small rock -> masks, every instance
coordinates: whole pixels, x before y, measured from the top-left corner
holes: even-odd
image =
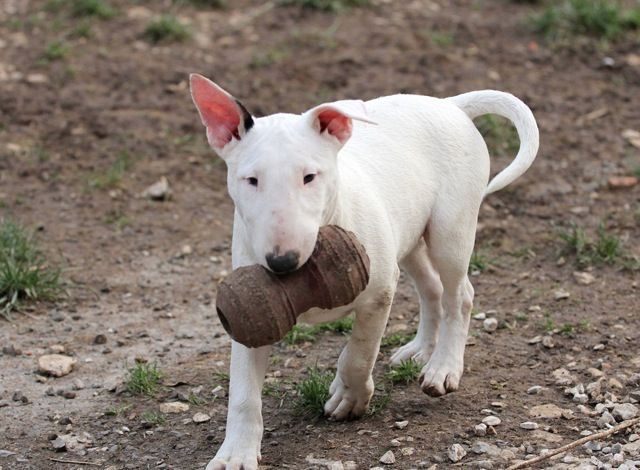
[[[588,402],[589,400],[588,395],[583,393],[578,393],[573,396],[573,400],[575,403],[584,404]]]
[[[379,460],[381,463],[389,465],[395,463],[396,459],[394,453],[390,450],[381,456]]]
[[[592,284],[595,280],[595,277],[591,274],[587,272],[583,272],[575,271],[577,272],[573,272],[573,276],[577,283],[583,285],[588,285]]]
[[[163,176],[160,180],[155,183],[151,185],[142,192],[142,197],[149,198],[153,200],[160,201],[169,200],[171,192],[169,186],[167,178]]]
[[[52,447],[58,452],[66,450],[66,441],[60,437],[59,436],[52,440],[51,443]]]
[[[535,395],[541,393],[543,389],[543,387],[539,385],[536,385],[529,388],[526,393],[530,395]]]
[[[195,414],[192,419],[195,423],[201,423],[209,421],[211,418],[209,415],[199,412]]]
[[[624,403],[620,404],[616,404],[613,408],[612,414],[614,418],[618,421],[623,421],[635,418],[638,413],[638,408],[634,405],[630,403]]]
[[[72,382],[72,386],[74,390],[82,390],[86,388],[85,384],[84,383],[81,379],[77,378],[75,378]]]
[[[560,368],[553,371],[552,376],[554,377],[556,385],[570,385],[574,383],[575,379],[571,373],[567,369],[563,368]]]
[[[483,329],[488,332],[493,332],[497,330],[498,326],[498,322],[496,318],[488,318],[483,321]]]
[[[605,411],[602,415],[597,421],[598,427],[603,428],[608,427],[608,425],[612,425],[612,426],[616,424],[616,421],[613,415],[607,411]]]
[[[613,176],[608,179],[608,187],[611,189],[623,189],[630,188],[634,186],[638,183],[638,178],[634,176]]]
[[[47,83],[49,80],[47,76],[43,74],[39,73],[31,73],[33,74],[29,74],[26,76],[26,80],[28,83],[35,84],[40,84]]]
[[[534,430],[538,429],[539,425],[537,423],[528,421],[529,422],[524,422],[520,424],[520,428],[527,430]]]
[[[415,448],[411,447],[405,447],[401,449],[401,454],[404,456],[410,456],[414,454],[415,452]]]
[[[93,344],[100,345],[105,344],[107,343],[107,339],[106,335],[102,334],[99,334],[94,337]]]
[[[610,387],[613,388],[617,389],[619,390],[624,388],[621,382],[615,378],[610,378],[608,382]]]
[[[479,424],[474,427],[474,432],[476,436],[480,436],[481,437],[486,435],[487,429],[487,425],[483,423]]]
[[[74,399],[76,398],[76,394],[74,391],[68,390],[66,390],[62,392],[62,396],[66,399]]]
[[[29,403],[29,399],[20,391],[15,391],[12,396],[12,400],[18,402],[22,402],[23,404],[27,404]]]
[[[50,352],[56,354],[64,354],[66,351],[66,349],[64,345],[58,344],[54,344],[49,347]]]
[[[402,445],[400,441],[397,439],[393,439],[390,441],[390,445],[393,447],[400,447]]]
[[[529,415],[534,418],[554,419],[562,417],[564,410],[554,404],[545,404],[532,407],[529,411]]]
[[[624,138],[635,147],[640,149],[640,132],[632,129],[626,129],[621,134],[623,138]],[[636,65],[640,65],[640,56],[636,56]]]
[[[603,376],[604,374],[603,372],[598,369],[591,367],[592,368],[588,368],[587,371],[593,378],[599,378]]]
[[[398,421],[394,423],[394,427],[401,430],[406,428],[408,426],[409,422],[408,420],[404,420],[402,421]]]
[[[473,319],[477,320],[482,321],[486,319],[486,314],[485,312],[481,312],[476,314],[473,316]]]
[[[159,408],[162,413],[169,414],[180,413],[185,412],[189,410],[189,405],[185,403],[179,402],[167,402],[159,404]]]
[[[57,354],[43,355],[38,359],[39,371],[46,374],[56,377],[61,377],[69,374],[76,363],[76,360],[68,356]]]
[[[548,335],[547,335],[543,337],[542,341],[542,345],[545,347],[550,349],[555,347],[555,345],[552,337]]]
[[[501,419],[496,416],[486,416],[481,422],[487,426],[496,426],[500,424],[501,424]]]
[[[603,343],[599,343],[592,347],[594,351],[599,351],[605,349],[605,345]]]
[[[527,344],[536,344],[541,342],[542,340],[542,336],[539,335],[527,340]]]
[[[556,301],[566,299],[570,297],[570,293],[567,291],[563,289],[559,289],[555,291],[554,292],[554,298]]]
[[[450,460],[454,463],[456,463],[463,459],[467,454],[464,448],[459,444],[455,443],[449,448],[447,453]]]

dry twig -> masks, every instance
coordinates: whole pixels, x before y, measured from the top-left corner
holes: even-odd
[[[584,437],[561,447],[534,458],[513,465],[507,468],[507,470],[515,470],[529,467],[532,465],[540,462],[579,446],[587,442],[607,437],[620,431],[640,423],[640,418],[636,418],[624,422],[607,430]]]

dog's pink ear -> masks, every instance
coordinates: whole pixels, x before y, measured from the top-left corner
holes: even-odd
[[[253,125],[253,119],[243,105],[227,92],[205,77],[197,74],[190,74],[190,80],[191,96],[199,112],[203,124],[206,128],[207,137],[210,144],[215,150],[220,150],[234,138],[240,140]]]
[[[312,125],[322,134],[333,137],[343,146],[351,136],[353,124],[352,123],[353,119],[373,124],[376,124],[367,115],[365,106],[362,101],[354,100],[347,100],[321,105],[309,111],[312,119]]]

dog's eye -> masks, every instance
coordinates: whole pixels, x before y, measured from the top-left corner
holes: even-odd
[[[252,186],[257,187],[258,185],[258,179],[255,177],[250,177],[246,178],[247,182]]]
[[[316,175],[317,174],[309,174],[305,175],[303,180],[305,185],[310,183],[315,179]]]

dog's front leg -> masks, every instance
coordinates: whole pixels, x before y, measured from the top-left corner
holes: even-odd
[[[257,470],[260,458],[260,448],[263,430],[263,425],[261,411],[261,394],[271,346],[266,346],[258,348],[248,348],[234,341],[232,345],[230,375],[229,400],[225,440],[214,458],[207,466],[205,470],[228,470],[232,469]]]
[[[381,341],[387,322],[396,286],[395,281],[386,288],[379,291],[371,301],[364,302],[356,308],[356,314],[352,334],[347,344],[341,353],[338,362],[337,372],[330,388],[330,398],[324,406],[325,415],[332,419],[341,420],[359,417],[365,413],[374,391],[372,372],[379,350]]]

